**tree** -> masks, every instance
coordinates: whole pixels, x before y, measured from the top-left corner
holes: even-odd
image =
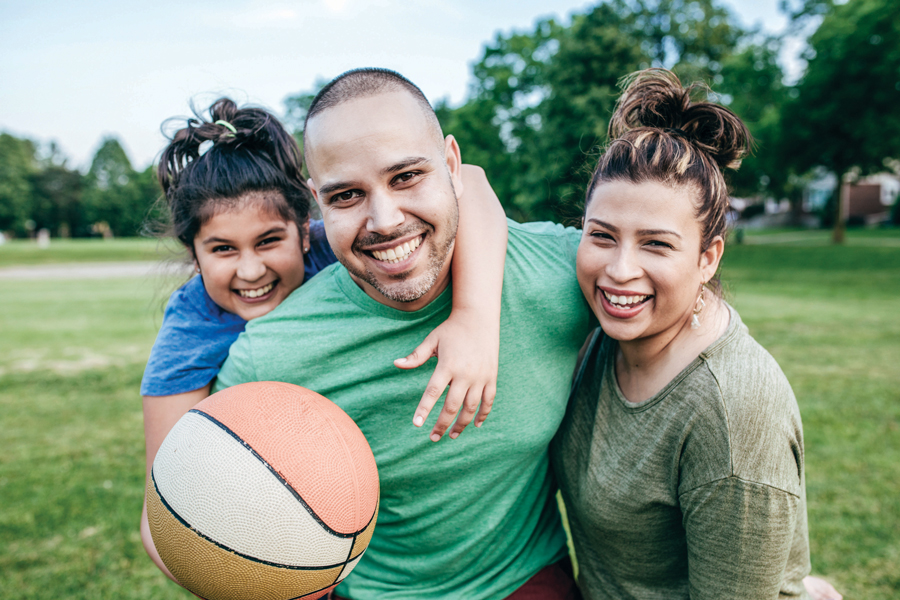
[[[85,179],[84,203],[86,220],[88,224],[105,223],[117,235],[132,236],[140,234],[146,216],[150,210],[159,191],[153,176],[152,167],[141,173],[135,172],[121,145],[115,137],[107,137],[103,142],[95,155],[90,169]]]
[[[831,7],[811,39],[806,58],[809,66],[796,87],[795,97],[787,104],[783,121],[785,131],[784,148],[796,172],[804,172],[817,165],[825,167],[839,175],[839,183],[854,167],[865,173],[883,169],[885,159],[900,156],[900,55],[900,15],[895,0],[851,0],[845,4]],[[845,219],[843,201],[838,201],[836,207],[833,241],[843,243]]]
[[[10,230],[22,235],[26,230],[26,222],[30,217],[30,205],[33,191],[31,177],[37,171],[36,146],[32,141],[15,137],[3,132],[0,136],[0,232]]]

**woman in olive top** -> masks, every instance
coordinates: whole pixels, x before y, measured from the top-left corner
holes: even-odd
[[[578,582],[586,598],[697,599],[808,597],[802,581],[809,571],[802,426],[797,404],[789,384],[775,360],[749,335],[737,312],[722,299],[715,276],[723,253],[728,199],[722,169],[737,166],[751,143],[747,128],[730,110],[714,104],[690,100],[695,87],[685,88],[668,70],[652,69],[632,75],[609,126],[611,142],[597,166],[588,191],[583,235],[576,260],[579,282],[600,323],[577,370],[568,412],[553,446],[553,461],[567,508],[580,573]]]

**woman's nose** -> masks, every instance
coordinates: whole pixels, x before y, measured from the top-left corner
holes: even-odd
[[[606,273],[612,280],[620,283],[624,283],[640,277],[642,271],[633,252],[627,248],[620,248],[614,254],[612,260],[606,265]]]

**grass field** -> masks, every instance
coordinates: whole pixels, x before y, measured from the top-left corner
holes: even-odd
[[[160,322],[162,301],[173,283],[131,279],[100,280],[0,281],[0,505],[0,599],[71,599],[192,598],[157,572],[144,554],[137,531],[143,484],[143,447],[139,384],[142,368]],[[848,599],[886,600],[900,596],[900,302],[900,231],[851,231],[848,247],[831,247],[821,232],[748,233],[745,244],[728,248],[723,276],[729,296],[756,338],[776,356],[794,387],[804,420],[811,546],[814,572],[826,575]],[[132,253],[153,252],[155,242],[90,242],[90,248],[69,241],[81,261],[142,260]],[[38,249],[16,249],[25,264],[48,263]],[[0,266],[18,265],[8,252],[9,244],[0,247]],[[763,240],[774,235],[793,236],[789,239]]]
[[[133,238],[106,240],[98,239],[54,239],[48,248],[40,248],[31,240],[13,240],[0,245],[0,268],[11,266],[89,262],[134,261],[150,261],[171,256],[173,246],[162,244],[153,239]]]

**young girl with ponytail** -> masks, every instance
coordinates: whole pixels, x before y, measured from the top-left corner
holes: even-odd
[[[683,87],[674,74],[662,69],[650,69],[631,75],[610,123],[610,143],[596,168],[587,192],[583,235],[576,259],[579,284],[601,325],[589,340],[576,373],[567,414],[552,446],[552,459],[567,509],[579,570],[579,585],[586,598],[693,599],[808,597],[803,582],[810,569],[804,478],[804,448],[800,414],[791,387],[775,360],[752,338],[737,312],[722,298],[716,274],[725,248],[727,195],[722,169],[736,168],[752,142],[745,126],[730,110],[712,103],[692,100],[693,93],[709,91],[697,86]]]
[[[209,107],[209,119],[191,119],[175,134],[159,160],[158,175],[170,217],[166,234],[177,239],[189,253],[197,275],[172,294],[142,380],[147,474],[165,436],[183,414],[207,395],[231,347],[248,321],[268,313],[312,276],[336,261],[320,221],[308,218],[312,196],[301,173],[301,154],[295,141],[273,115],[259,108],[240,108],[224,97]],[[481,169],[463,166],[464,196],[459,198],[458,244],[472,250],[465,256],[478,256],[477,264],[454,264],[453,310],[449,318],[397,366],[415,369],[435,354],[439,360],[428,387],[442,390],[450,384],[445,405],[432,432],[432,439],[441,436],[452,423],[450,436],[454,438],[474,419],[477,427],[487,418],[496,388],[500,323],[490,323],[490,314],[499,313],[499,290],[472,289],[473,274],[490,273],[502,278],[506,246],[506,218]],[[140,531],[145,549],[160,569],[171,577],[154,548],[144,506]],[[424,397],[415,414],[426,417],[439,395]],[[472,399],[480,401],[477,413],[468,406]],[[464,398],[467,410],[458,410]]]

